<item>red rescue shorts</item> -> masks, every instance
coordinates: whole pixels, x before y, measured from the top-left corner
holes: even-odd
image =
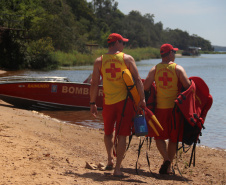
[[[178,133],[180,133],[179,140],[180,141],[182,141],[183,129],[183,125],[182,123],[180,127],[180,119],[179,114],[176,114],[175,117],[175,122],[174,119],[173,112],[173,108],[168,108],[170,109],[155,109],[155,115],[158,120],[162,126],[164,130],[162,132],[159,128],[158,130],[159,134],[160,135],[155,137],[155,140],[159,139],[164,140],[168,139],[172,141],[173,142],[177,142],[178,138]]]
[[[103,115],[104,127],[105,135],[111,135],[115,128],[116,134],[118,131],[118,135],[127,136],[131,135],[131,129],[133,125],[133,120],[135,113],[134,109],[133,108],[133,103],[131,99],[129,97],[126,104],[126,107],[124,113],[124,117],[123,117],[119,129],[119,125],[121,118],[123,109],[125,101],[125,100],[119,102],[115,104],[108,105],[104,104],[103,106],[102,117]],[[115,125],[116,122],[116,127]]]

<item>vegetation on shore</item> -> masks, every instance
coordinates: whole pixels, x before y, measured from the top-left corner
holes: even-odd
[[[105,49],[99,49],[95,50],[91,53],[87,54],[83,54],[75,51],[68,53],[63,52],[59,51],[53,52],[51,54],[51,58],[52,56],[53,60],[57,61],[59,67],[69,67],[87,65],[93,65],[94,62],[96,58],[107,52],[107,51],[106,47]],[[124,52],[130,55],[134,58],[136,62],[138,62],[145,59],[151,59],[158,58],[162,57],[160,55],[159,48],[156,48],[148,47],[146,48],[140,48],[132,49],[126,48],[125,47]],[[204,54],[226,54],[226,52],[203,51],[202,51],[199,53]],[[182,54],[182,50],[179,50],[178,52],[177,50],[177,54]]]
[[[98,49],[93,51],[93,52],[85,54],[80,53],[76,51],[74,51],[67,53],[60,51],[52,52],[51,55],[52,60],[56,61],[57,62],[59,67],[61,66],[64,67],[81,66],[79,65],[92,65],[97,57],[98,57],[107,52],[107,51],[106,47],[105,49]],[[125,48],[124,51],[126,53],[132,55],[136,62],[144,59],[156,58],[160,58],[160,56],[159,49],[148,47],[147,48],[143,48],[129,49]]]
[[[138,11],[132,11],[127,15],[123,14],[118,8],[118,2],[114,0],[94,0],[90,3],[85,0],[47,0],[43,1],[29,0],[12,1],[4,0],[0,0],[0,68],[5,69],[55,69],[60,66],[84,65],[93,62],[97,56],[101,55],[107,49],[106,39],[110,33],[119,33],[130,40],[125,51],[133,56],[136,61],[149,58],[158,58],[159,56],[158,48],[164,43],[169,43],[178,48],[184,50],[190,45],[200,47],[206,51],[214,51],[209,41],[195,34],[191,35],[186,31],[178,29],[163,28],[163,23],[154,21],[154,14],[147,13],[143,15]],[[98,50],[90,53],[89,46],[97,46]]]

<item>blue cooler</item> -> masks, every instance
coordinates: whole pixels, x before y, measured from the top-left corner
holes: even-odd
[[[146,120],[144,115],[137,114],[139,115],[136,115],[134,119],[135,135],[138,136],[144,136],[148,134],[148,130]]]

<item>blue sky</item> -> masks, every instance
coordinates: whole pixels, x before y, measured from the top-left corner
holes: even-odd
[[[154,14],[155,23],[162,21],[164,29],[168,27],[172,29],[180,29],[184,31],[187,31],[190,35],[195,34],[205,39],[210,41],[212,45],[226,46],[226,0],[116,0],[118,3],[118,9],[123,13],[127,15],[130,11],[135,10],[139,11],[143,15],[147,13]],[[92,0],[86,0],[89,2]]]

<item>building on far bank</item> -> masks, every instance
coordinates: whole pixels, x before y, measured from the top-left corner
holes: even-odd
[[[201,50],[201,48],[200,47],[196,47],[190,46],[192,47],[188,47],[188,49],[183,51],[182,54],[184,56],[199,56],[200,55],[199,50]]]

